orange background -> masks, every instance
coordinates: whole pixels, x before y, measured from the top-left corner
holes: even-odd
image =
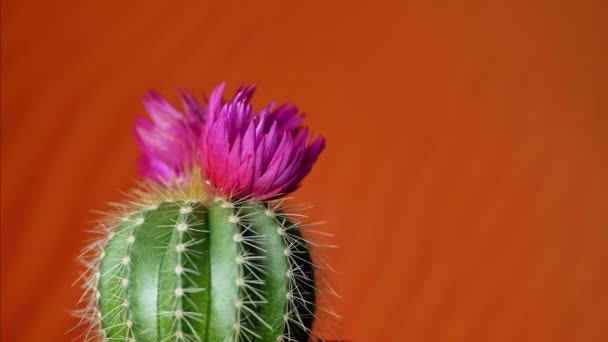
[[[345,318],[335,326],[337,335],[355,341],[608,341],[608,70],[606,1],[529,1],[513,2],[463,1],[371,2],[333,1],[170,2],[2,0],[2,137],[2,342],[67,341],[73,336],[63,334],[76,322],[68,314],[80,292],[69,284],[78,276],[73,260],[89,235],[84,231],[97,216],[89,209],[103,209],[133,185],[137,152],[132,137],[134,114],[144,111],[139,100],[148,88],[155,88],[175,102],[177,88],[187,88],[201,96],[226,79],[231,93],[240,82],[255,81],[258,85],[257,105],[274,99],[293,102],[309,114],[307,123],[328,139],[328,147],[297,195],[300,202],[314,203],[313,220],[328,220],[324,230],[337,234],[333,241],[341,247],[326,254],[338,272],[329,276],[343,297],[334,306]]]

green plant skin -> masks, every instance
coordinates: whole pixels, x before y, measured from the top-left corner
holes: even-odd
[[[268,324],[256,326],[255,332],[260,336],[260,341],[275,341],[283,332],[285,309],[288,305],[287,294],[289,292],[290,280],[288,273],[290,269],[289,261],[284,252],[287,250],[285,240],[281,234],[285,234],[277,224],[274,218],[266,215],[266,208],[262,206],[242,207],[242,215],[246,216],[251,224],[251,229],[244,234],[247,235],[264,237],[264,245],[263,250],[255,249],[252,252],[257,256],[262,256],[261,263],[265,269],[270,270],[265,276],[263,284],[257,284],[257,290],[265,294],[266,305],[261,306],[258,315]]]
[[[234,324],[238,322],[238,313],[235,304],[239,299],[239,288],[237,281],[241,274],[241,267],[235,260],[240,254],[240,247],[234,237],[239,235],[238,224],[229,222],[229,217],[234,214],[232,209],[222,207],[221,202],[216,202],[210,208],[209,214],[210,232],[210,245],[209,252],[211,260],[211,289],[213,293],[211,299],[211,304],[209,308],[209,316],[210,328],[207,337],[207,341],[230,341],[235,332]]]
[[[126,218],[108,239],[99,267],[98,302],[104,336],[110,340],[146,342],[175,341],[203,341],[216,342],[239,341],[308,341],[315,303],[314,270],[307,247],[298,230],[282,216],[267,209],[264,204],[250,203],[234,205],[224,201],[216,201],[208,206],[195,202],[164,202],[155,207],[132,214]]]

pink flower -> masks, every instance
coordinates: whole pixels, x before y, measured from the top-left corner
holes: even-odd
[[[244,86],[239,89],[231,100],[227,102],[222,99],[224,83],[213,91],[205,106],[201,106],[192,96],[186,93],[181,94],[184,111],[180,112],[153,91],[142,100],[152,122],[137,116],[135,135],[142,154],[139,161],[141,175],[168,186],[183,181],[193,166],[200,166],[206,179],[219,195],[228,197],[251,198],[261,200],[272,199],[293,191],[310,170],[324,147],[325,141],[322,137],[313,138],[306,127],[302,126],[303,117],[294,106],[285,104],[275,108],[271,104],[256,114],[253,110],[250,101],[255,89],[253,85]]]
[[[180,112],[155,92],[151,91],[143,100],[144,106],[153,122],[151,122],[139,116],[136,119],[135,135],[137,143],[142,153],[139,160],[139,170],[142,175],[160,183],[169,184],[182,181],[185,173],[192,166],[195,159],[195,153],[204,121],[204,111],[193,96],[185,92],[181,93],[181,97],[184,111]]]
[[[307,128],[301,126],[303,115],[299,114],[296,107],[289,105],[282,105],[274,109],[272,104],[255,114],[249,101],[255,90],[253,85],[241,87],[229,102],[222,101],[223,83],[213,91],[209,99],[206,110],[206,121],[200,138],[200,163],[206,178],[221,196],[254,198],[261,200],[275,198],[293,191],[310,170],[324,147],[325,141],[322,137],[312,138]]]

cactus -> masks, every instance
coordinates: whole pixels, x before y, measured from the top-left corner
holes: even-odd
[[[302,119],[293,106],[269,107],[256,114],[248,103],[255,89],[251,86],[240,88],[230,102],[222,101],[223,84],[211,94],[206,106],[200,106],[192,96],[183,93],[184,112],[180,113],[156,94],[149,95],[144,102],[154,124],[138,118],[136,134],[142,153],[140,168],[147,180],[102,224],[104,237],[87,248],[83,254],[93,256],[86,264],[90,272],[85,281],[83,300],[89,302],[82,319],[94,322],[84,339],[97,339],[96,330],[107,341],[207,341],[211,342],[254,341],[306,341],[310,338],[319,292],[315,279],[318,275],[309,250],[310,242],[301,235],[301,223],[285,210],[281,197],[294,190],[309,171],[323,148],[324,140],[320,137],[310,141],[308,130],[299,126]]]
[[[308,251],[296,228],[280,213],[263,204],[247,202],[236,204],[223,199],[207,204],[193,201],[163,202],[151,208],[137,211],[125,217],[116,231],[109,235],[99,266],[98,301],[106,338],[113,340],[165,341],[180,338],[186,341],[276,341],[288,336],[297,340],[306,340],[314,309],[314,276]]]

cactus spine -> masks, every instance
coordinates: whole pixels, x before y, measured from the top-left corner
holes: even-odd
[[[124,217],[116,229],[110,233],[100,254],[96,296],[105,340],[137,341],[306,341],[309,336],[315,307],[314,272],[306,242],[302,239],[297,227],[282,214],[267,204],[249,202],[233,203],[226,200],[219,200],[208,204],[196,201],[162,202]]]

